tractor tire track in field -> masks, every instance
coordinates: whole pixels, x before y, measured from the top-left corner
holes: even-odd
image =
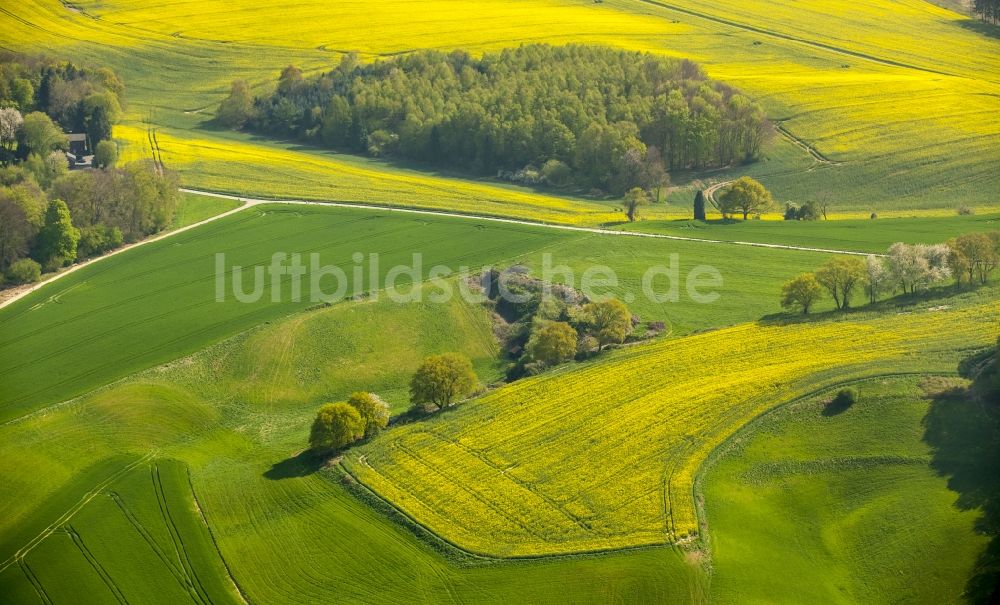
[[[145,455],[108,476],[83,495],[80,500],[28,542],[0,565],[0,573],[15,563],[24,565],[23,560],[31,551],[47,538],[69,522],[80,510],[117,480],[139,465],[149,460],[155,455],[155,451],[150,451]]]
[[[192,499],[199,517],[202,522],[223,565],[236,593],[245,604],[250,605],[250,601],[247,597],[243,589],[237,581],[228,563],[222,553],[217,541],[214,533],[206,517],[194,487],[190,472],[190,468],[185,464],[185,470]]]
[[[114,596],[120,604],[127,605],[128,601],[107,570],[102,566],[98,560],[88,548],[79,534],[71,525],[66,525],[65,530],[81,553]]]
[[[174,521],[167,502],[161,478],[159,465],[153,464],[150,468],[151,478],[163,521],[168,530],[172,541],[177,559],[184,576],[184,587],[189,593],[194,601],[203,605],[211,605],[212,602],[195,570],[183,541],[181,534]]]
[[[491,468],[511,482],[519,486],[526,491],[535,495],[547,503],[552,510],[561,514],[564,518],[589,534],[594,534],[593,529],[587,521],[569,511],[550,496],[537,488],[533,483],[520,479],[514,475],[506,472],[512,468],[504,469],[496,465],[480,452],[464,444],[460,440],[451,438],[433,429],[427,429],[427,433],[445,443],[450,443],[478,460],[487,467]]]
[[[807,172],[814,170],[816,164],[831,166],[839,166],[845,163],[831,160],[819,151],[811,144],[791,133],[784,125],[782,121],[775,121],[774,125],[776,130],[783,136],[793,144],[806,152],[814,161],[814,166],[810,167]]]
[[[122,513],[126,519],[147,544],[154,553],[165,565],[181,586],[185,586],[185,582],[183,571],[178,568],[176,562],[171,560],[171,558],[162,548],[149,531],[134,515],[128,508],[121,496],[116,492],[110,492],[110,496]]]
[[[181,192],[236,201],[242,203],[238,207],[189,225],[155,235],[143,240],[124,246],[106,254],[72,266],[64,271],[19,291],[0,302],[1,309],[50,283],[84,267],[134,248],[161,240],[215,221],[255,206],[264,204],[316,206],[338,208],[336,207],[377,211],[406,213],[430,216],[476,220],[496,223],[519,225],[565,231],[613,236],[632,237],[742,246],[845,255],[868,256],[868,252],[733,240],[723,240],[609,229],[597,227],[582,227],[525,220],[447,211],[442,211],[352,202],[249,198],[237,195],[183,188]],[[728,181],[711,186],[705,193],[713,200],[712,193]]]
[[[865,60],[888,66],[914,70],[937,75],[967,79],[974,79],[968,76],[902,62],[848,49],[823,42],[763,28],[688,8],[682,7],[658,0],[635,0],[638,2],[703,19],[712,22],[774,38],[795,43],[841,55]],[[993,83],[999,83],[995,80],[983,80]]]
[[[40,581],[24,560],[18,560],[18,564],[22,572],[33,587],[40,600],[46,605],[52,605],[52,601],[44,589]]]

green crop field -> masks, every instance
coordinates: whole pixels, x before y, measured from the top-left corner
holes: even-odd
[[[273,252],[318,253],[322,263],[352,267],[352,253],[379,254],[383,273],[394,265],[411,262],[413,251],[422,253],[427,268],[436,264],[477,267],[556,243],[563,237],[528,227],[476,223],[468,220],[372,214],[356,210],[276,207],[251,209],[197,229],[126,252],[76,272],[4,309],[0,317],[0,373],[4,382],[0,398],[7,419],[49,403],[58,402],[135,371],[198,350],[210,342],[315,303],[291,301],[290,286],[276,304],[271,302],[270,290],[257,304],[242,304],[231,295],[223,302],[216,302],[215,253],[226,253],[227,267],[240,266],[251,276],[249,267],[269,264]],[[345,295],[354,294],[351,282]]]
[[[985,538],[976,531],[977,512],[954,507],[956,495],[937,471],[939,455],[952,456],[957,442],[975,436],[974,424],[962,416],[977,416],[974,404],[931,398],[919,386],[923,379],[868,380],[857,384],[862,400],[837,416],[822,413],[831,394],[804,400],[748,426],[730,441],[704,476],[706,515],[710,527],[712,560],[717,573],[712,589],[717,603],[769,603],[777,593],[789,601],[834,603],[953,602],[970,575]],[[925,434],[947,427],[954,442],[941,454],[929,446]]]
[[[56,528],[71,524],[90,546],[118,530],[119,552],[100,551],[94,557],[126,597],[128,581],[161,587],[164,602],[183,602],[189,576],[203,577],[204,589],[232,593],[232,585],[199,536],[197,526],[168,533],[155,498],[190,498],[192,490],[236,583],[250,602],[295,603],[306,597],[391,602],[402,599],[436,602],[448,598],[543,601],[574,594],[577,601],[596,602],[652,595],[680,598],[702,585],[698,572],[671,549],[525,564],[482,563],[458,566],[404,529],[344,490],[340,473],[320,470],[301,452],[305,425],[317,404],[359,388],[378,388],[398,411],[406,406],[405,381],[422,354],[459,349],[474,359],[483,379],[489,379],[496,359],[485,309],[455,300],[444,314],[438,304],[352,302],[301,314],[247,332],[185,360],[154,369],[63,406],[0,426],[0,451],[19,460],[0,469],[5,490],[0,495],[0,555],[7,565],[0,577],[5,593],[32,591],[25,574],[41,568],[49,575],[39,582],[50,597],[84,581],[98,581],[61,530],[33,541],[57,520]],[[174,561],[176,539],[192,559],[191,567],[164,565],[156,559],[165,552]],[[60,515],[91,494],[93,498],[67,522]],[[149,474],[158,467],[165,483],[157,492]],[[150,561],[148,571],[128,567],[134,561]],[[28,543],[36,546],[21,558],[13,555]],[[166,484],[167,469],[176,481]]]
[[[193,194],[184,194],[179,202],[174,219],[173,228],[179,228],[201,222],[219,214],[240,207],[237,201]]]
[[[976,216],[960,216],[880,219],[849,219],[819,222],[805,221],[714,221],[708,222],[688,220],[658,221],[644,221],[624,228],[632,231],[717,240],[750,242],[875,253],[884,253],[892,243],[927,244],[940,243],[964,233],[1000,231],[1000,214],[987,214]]]
[[[7,563],[0,580],[13,593],[31,595],[34,581],[57,603],[60,591],[90,582],[110,597],[136,589],[133,561],[144,561],[141,586],[159,586],[166,601],[181,601],[192,577],[202,578],[204,590],[233,598],[233,582],[250,602],[299,602],[304,595],[320,600],[335,594],[347,600],[389,602],[402,598],[435,603],[445,599],[601,602],[640,599],[701,602],[714,594],[721,575],[709,582],[698,557],[667,547],[603,555],[504,563],[468,558],[426,536],[420,540],[378,505],[373,511],[335,467],[322,469],[301,453],[309,417],[320,402],[342,398],[355,388],[376,388],[398,412],[406,407],[405,380],[423,354],[459,349],[472,358],[483,381],[496,377],[495,352],[485,308],[455,300],[443,309],[437,304],[396,303],[384,300],[344,303],[275,320],[179,361],[151,369],[74,401],[0,425],[0,453],[11,463],[0,468],[2,483],[13,488],[0,493],[0,552]],[[919,362],[920,368],[949,370],[959,352],[942,347],[915,360],[899,340],[911,335],[919,348],[936,326],[953,323],[964,327],[948,340],[960,349],[987,340],[981,294],[952,299],[953,312],[914,308],[898,319],[865,318],[819,323],[801,333],[803,343],[861,329],[870,331],[855,346],[878,335],[886,361],[861,368],[847,359],[857,353],[844,350],[844,368],[756,395],[758,380],[730,380],[732,389],[750,398],[738,410],[744,419],[796,392],[845,376],[897,371]],[[672,353],[657,345],[642,345],[571,372],[553,375],[549,382],[564,383],[576,374],[622,375],[616,366],[645,361],[681,374],[686,371],[662,355],[686,356],[685,351],[708,339],[722,347],[754,348],[762,337],[781,343],[775,333],[796,331],[796,326],[761,328],[751,325],[735,329],[748,333],[745,339],[722,339],[729,330],[675,340]],[[156,498],[188,499],[194,493],[219,554],[207,548],[197,514],[175,535],[158,514]],[[490,412],[492,402],[535,387],[528,382],[503,389],[429,425],[439,431]],[[779,347],[767,367],[806,372],[794,348]],[[742,422],[738,418],[720,418],[702,452]],[[159,554],[182,547],[192,562],[183,568],[163,564]],[[62,538],[76,531],[98,564],[84,565],[78,544]],[[372,459],[381,442],[409,435],[403,426],[362,450]],[[682,411],[666,405],[663,418],[684,423]],[[118,541],[117,551],[98,550],[111,531]],[[908,324],[902,332],[877,327],[888,322]],[[151,480],[157,468],[166,481],[159,491]],[[575,449],[593,454],[595,445],[584,440]],[[706,355],[723,361],[726,351],[706,349]],[[663,351],[658,357],[638,354],[648,347]],[[604,487],[588,496],[617,497]],[[698,454],[693,454],[688,474],[698,469]],[[618,517],[618,523],[636,523],[640,518]],[[223,559],[232,580],[217,567]]]

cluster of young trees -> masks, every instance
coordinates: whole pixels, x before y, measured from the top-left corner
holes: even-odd
[[[827,206],[815,201],[807,201],[800,206],[792,202],[787,202],[785,208],[783,216],[784,220],[814,221],[826,218]]]
[[[82,67],[69,62],[7,53],[0,55],[0,157],[0,163],[9,164],[13,158],[24,162],[33,154],[44,162],[55,149],[66,149],[65,132],[86,133],[88,149],[96,151],[103,140],[111,144],[112,130],[122,111],[125,88],[120,78],[111,69]],[[106,154],[109,148],[106,143],[101,153]]]
[[[781,297],[782,308],[800,310],[806,315],[826,293],[832,298],[837,309],[847,309],[856,295],[863,292],[869,303],[874,304],[885,294],[900,292],[912,294],[953,277],[959,287],[964,282],[970,284],[985,284],[1000,262],[1000,232],[965,234],[946,243],[933,245],[896,243],[891,246],[885,256],[870,255],[863,259],[857,256],[840,256],[833,258],[813,273],[803,273],[783,285]]]
[[[254,99],[246,82],[234,82],[230,96],[221,103],[216,118],[225,125],[279,136],[302,138],[331,147],[410,159],[523,181],[589,188],[620,195],[636,186],[652,192],[666,182],[668,171],[726,165],[755,160],[770,129],[760,106],[730,86],[708,79],[699,66],[691,62],[593,46],[527,45],[474,58],[461,50],[446,54],[429,50],[364,65],[354,56],[345,56],[336,69],[309,79],[293,66],[283,70],[274,92]]]
[[[161,230],[172,223],[178,197],[178,180],[172,172],[158,172],[152,162],[136,162],[117,168],[67,172],[65,158],[46,167],[43,176],[28,162],[0,168],[0,282],[5,278],[14,283],[35,282],[43,271],[52,271],[81,259],[91,257]]]
[[[972,8],[975,13],[979,15],[983,21],[990,21],[996,25],[1000,19],[1000,0],[974,0]]]
[[[390,419],[390,409],[387,403],[374,393],[364,392],[355,392],[344,402],[326,404],[320,408],[311,428],[309,440],[310,447],[316,454],[327,455],[344,448],[361,439],[371,438],[387,426]],[[469,358],[457,353],[444,353],[426,357],[417,369],[410,382],[411,402],[416,412],[423,413],[429,404],[439,411],[466,397],[478,388],[479,382]]]
[[[309,442],[312,449],[319,454],[327,454],[343,448],[360,439],[372,437],[387,426],[390,416],[389,406],[376,394],[367,392],[355,392],[344,402],[326,404],[320,408],[311,428]]]

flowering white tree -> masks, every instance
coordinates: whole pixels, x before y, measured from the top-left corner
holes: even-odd
[[[866,273],[865,290],[869,297],[870,303],[874,304],[878,299],[879,295],[888,289],[891,276],[885,262],[880,256],[870,255],[866,259]]]
[[[933,283],[941,281],[951,276],[951,270],[948,263],[951,252],[947,245],[942,244],[934,245],[926,245],[922,244],[910,245],[899,242],[890,247],[888,253],[888,267],[893,280],[901,287],[903,291],[912,293],[919,289],[925,289]]]
[[[16,140],[18,132],[23,122],[23,118],[21,114],[17,109],[11,108],[0,109],[0,144],[6,152],[12,150],[13,145]]]

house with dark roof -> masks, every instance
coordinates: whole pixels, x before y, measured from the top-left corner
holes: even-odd
[[[89,151],[87,147],[87,136],[83,133],[66,133],[69,146],[67,153],[67,158],[70,169],[92,168],[93,156]]]

